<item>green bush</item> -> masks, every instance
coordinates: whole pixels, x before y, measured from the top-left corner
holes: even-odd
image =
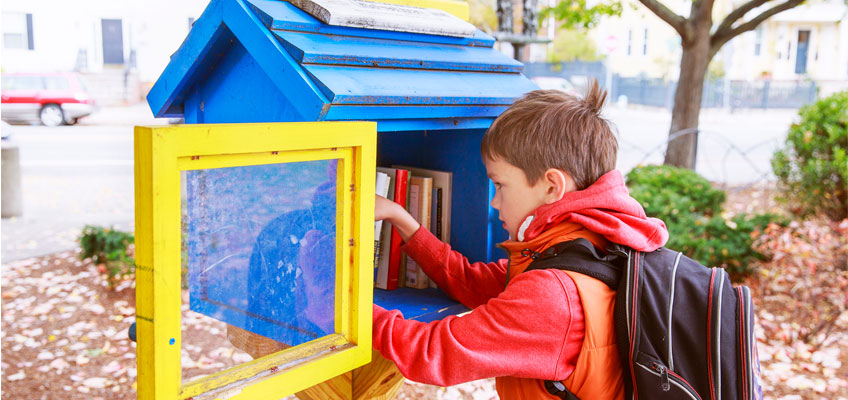
[[[115,230],[98,226],[85,225],[79,239],[81,249],[80,258],[84,259],[91,258],[96,265],[100,268],[100,272],[107,274],[107,282],[110,288],[114,287],[122,277],[134,273],[134,260],[128,253],[128,246],[134,242],[134,236],[130,233]]]
[[[652,165],[634,168],[627,175],[627,184],[633,196],[639,200],[649,215],[663,215],[670,219],[685,218],[686,212],[710,216],[719,214],[726,197],[723,191],[713,188],[707,180],[691,170],[662,165]]]
[[[813,104],[802,108],[799,112],[800,122],[791,126],[787,136],[785,148],[776,152],[772,160],[772,167],[783,193],[782,198],[792,206],[794,210],[804,215],[823,214],[835,222],[848,217],[848,137],[848,90],[820,100]]]
[[[708,181],[691,170],[669,166],[643,166],[632,169],[627,175],[627,184],[632,196],[640,202],[649,216],[660,218],[665,222],[669,230],[669,241],[665,246],[680,251],[707,266],[723,266],[733,275],[743,275],[751,273],[750,265],[752,261],[763,256],[752,249],[755,231],[761,230],[771,222],[780,222],[777,216],[769,214],[757,215],[741,215],[726,219],[722,214],[722,207],[726,197],[723,191],[713,188]]]

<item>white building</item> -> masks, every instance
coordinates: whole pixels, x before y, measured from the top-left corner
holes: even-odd
[[[836,82],[848,80],[848,7],[841,1],[805,4],[778,14],[763,23],[755,30],[741,35],[727,44],[725,49],[731,52],[731,66],[728,70],[728,76],[735,80],[750,80],[769,77],[778,80],[812,79],[821,83],[823,88]]]
[[[132,88],[143,92],[146,85],[152,84],[167,65],[170,56],[179,46],[188,33],[190,25],[206,7],[208,0],[181,0],[177,1],[155,0],[4,0],[1,6],[3,41],[0,65],[3,72],[60,71],[79,71],[85,73],[94,86],[105,86],[97,83],[124,82],[126,74],[137,87]]]

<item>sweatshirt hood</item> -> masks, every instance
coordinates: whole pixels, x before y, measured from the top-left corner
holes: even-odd
[[[664,245],[668,239],[668,233],[665,223],[660,219],[647,217],[643,208],[639,202],[630,196],[620,171],[612,170],[599,178],[595,183],[583,190],[566,193],[559,201],[539,207],[525,220],[526,228],[521,233],[521,241],[529,241],[553,226],[565,222],[571,222],[579,224],[591,231],[601,235],[611,242],[627,246],[639,251],[652,251]]]

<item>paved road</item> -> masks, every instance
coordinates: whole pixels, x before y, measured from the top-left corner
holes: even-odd
[[[2,262],[40,255],[73,248],[80,231],[87,224],[111,226],[124,230],[132,230],[134,218],[133,157],[132,125],[157,123],[142,106],[122,109],[108,109],[80,125],[50,128],[38,126],[13,126],[15,142],[19,145],[22,179],[23,216],[2,220]]]
[[[20,148],[24,215],[20,218],[2,219],[2,262],[37,256],[73,248],[82,227],[87,224],[112,225],[119,229],[132,230],[134,217],[133,159],[132,125],[165,123],[154,119],[144,104],[136,106],[103,110],[77,126],[50,128],[35,126],[15,126],[15,136]],[[699,144],[698,172],[712,180],[733,183],[748,183],[770,175],[769,159],[775,148],[782,143],[788,127],[795,115],[794,111],[742,112],[734,114],[706,109],[702,115],[701,134]],[[626,172],[639,163],[661,163],[671,114],[664,110],[609,107],[605,113],[616,125],[620,134],[619,169]]]

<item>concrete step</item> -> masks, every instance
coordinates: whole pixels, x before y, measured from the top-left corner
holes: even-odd
[[[90,95],[94,98],[98,105],[105,106],[128,104],[132,104],[141,100],[142,94],[141,84],[137,72],[131,72],[125,75],[123,69],[107,69],[101,72],[83,74],[89,83]]]

